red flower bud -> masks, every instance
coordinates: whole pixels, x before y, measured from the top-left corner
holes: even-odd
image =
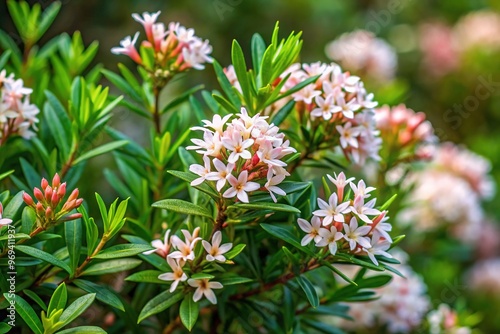
[[[52,193],[51,202],[53,207],[56,208],[59,203],[59,199],[60,201],[58,194],[55,192]]]
[[[62,218],[61,220],[64,221],[69,221],[81,218],[82,216],[82,214],[80,213],[76,213],[69,215]]]
[[[50,201],[52,197],[53,190],[52,187],[48,186],[45,189],[45,197],[47,201]]]
[[[57,191],[58,196],[61,198],[63,198],[66,193],[66,182],[64,183],[62,183],[59,187]]]
[[[56,173],[53,178],[52,182],[52,186],[53,188],[57,188],[60,184],[60,178],[58,174]]]
[[[44,208],[42,204],[43,203],[38,202],[36,205],[36,209],[38,214],[40,214],[40,215],[44,213]]]
[[[47,207],[47,209],[45,211],[45,216],[48,218],[52,216],[53,212],[52,208],[51,207]]]
[[[39,201],[44,201],[44,196],[40,189],[36,188],[34,188],[34,194],[35,198]]]
[[[33,206],[34,204],[34,202],[31,196],[25,192],[23,194],[23,199],[25,203],[29,206]],[[1,210],[0,213],[1,215]]]
[[[79,192],[78,188],[74,190],[72,191],[74,192],[72,192],[67,200],[67,202],[69,202],[77,199],[79,194]]]
[[[253,154],[255,155],[253,156],[251,161],[254,166],[258,164],[260,161],[260,160],[257,154]]]
[[[41,183],[41,188],[44,189],[49,185],[48,181],[44,178],[42,178]]]

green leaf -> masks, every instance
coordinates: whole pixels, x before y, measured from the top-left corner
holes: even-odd
[[[297,276],[297,280],[300,286],[306,295],[309,302],[313,308],[315,308],[319,306],[319,298],[315,289],[311,282],[304,276],[302,274],[301,276]]]
[[[96,298],[102,302],[115,308],[125,312],[124,306],[119,297],[116,296],[116,294],[105,287],[89,281],[80,279],[77,279],[72,282],[78,287],[87,292],[96,294]]]
[[[277,112],[271,120],[270,123],[272,122],[274,125],[279,126],[290,114],[293,110],[295,105],[295,101],[291,100]]]
[[[290,244],[296,248],[309,255],[314,257],[315,253],[308,248],[301,246],[300,241],[288,230],[282,227],[275,225],[265,224],[264,223],[259,225],[267,232],[273,236],[286,242]]]
[[[2,236],[0,236],[0,241],[10,239],[30,239],[30,237],[28,234],[22,233],[17,233],[13,235],[11,234],[6,234]]]
[[[211,213],[205,208],[189,202],[183,200],[177,199],[166,199],[153,203],[152,206],[158,208],[165,209],[171,211],[185,214],[190,215],[194,215],[201,216],[209,218],[213,220],[214,219]]]
[[[80,327],[75,327],[61,331],[57,332],[57,334],[97,334],[104,333],[104,334],[108,333],[99,327],[93,326],[78,326]]]
[[[196,279],[213,279],[215,276],[212,275],[207,273],[198,273],[191,275],[191,277],[189,278]]]
[[[239,244],[235,246],[231,249],[231,250],[224,254],[224,255],[226,258],[227,259],[232,259],[236,257],[239,253],[241,253],[246,246],[246,244]]]
[[[17,295],[9,293],[4,293],[4,297],[12,304],[14,302],[16,306],[16,313],[19,314],[29,327],[35,334],[41,334],[44,332],[42,324],[39,318],[29,303],[21,297]]]
[[[251,45],[252,57],[252,61],[253,69],[255,73],[259,73],[261,64],[262,58],[266,49],[266,46],[264,41],[262,37],[257,33],[256,33],[252,36]]]
[[[3,213],[3,217],[7,217],[11,219],[15,220],[17,216],[21,211],[24,206],[24,201],[22,197],[24,191],[20,191],[14,196],[4,208]]]
[[[250,109],[250,113],[253,113],[252,99],[250,83],[248,77],[247,72],[247,68],[243,52],[239,43],[235,40],[233,40],[231,53],[232,61],[234,67],[235,73],[240,84],[243,94],[246,106]]]
[[[191,331],[193,327],[197,320],[199,313],[199,307],[198,303],[194,302],[191,294],[188,294],[181,303],[179,313],[180,311],[180,317],[182,322],[187,329]]]
[[[222,277],[216,280],[219,282],[225,287],[226,286],[239,284],[250,283],[254,281],[252,279],[235,275],[227,275],[229,276]]]
[[[389,206],[393,203],[397,196],[397,194],[395,194],[381,206],[379,210],[382,211],[386,210]]]
[[[97,294],[93,293],[92,294],[88,294],[81,297],[77,299],[65,309],[61,316],[59,320],[63,324],[59,328],[63,327],[70,323],[83,313],[93,302]]]
[[[55,311],[66,308],[65,307],[67,302],[67,291],[65,283],[61,283],[56,289],[53,294],[50,300],[47,312],[47,317],[51,317],[52,313]]]
[[[55,95],[48,91],[46,91],[47,102],[44,108],[44,114],[46,121],[46,123],[57,145],[61,152],[63,160],[67,160],[69,157],[70,149],[72,144],[71,121],[69,118],[65,109]]]
[[[55,19],[59,12],[61,7],[61,3],[57,1],[53,2],[51,5],[45,9],[42,15],[42,17],[39,23],[38,24],[37,31],[38,33],[37,40],[44,35]]]
[[[69,273],[70,275],[71,273],[71,268],[64,262],[58,259],[54,256],[48,253],[33,247],[22,245],[17,245],[15,250],[18,250],[26,254],[36,258],[40,259],[58,267],[63,269]]]
[[[121,258],[133,256],[144,252],[153,249],[150,245],[128,244],[122,244],[113,246],[101,251],[95,256],[92,258],[99,259],[108,259]]]
[[[103,262],[96,264],[90,266],[86,268],[82,274],[83,275],[91,276],[92,275],[101,275],[119,272],[132,269],[136,267],[142,263],[142,261],[138,259],[117,259],[119,260],[114,260]]]
[[[218,62],[214,60],[213,64],[217,79],[222,89],[228,98],[231,104],[235,106],[238,109],[241,105],[241,103],[238,97],[234,91],[232,86],[223,70],[221,66]]]
[[[259,202],[255,202],[253,203],[238,203],[230,206],[227,208],[236,209],[244,209],[263,210],[267,210],[283,212],[298,213],[302,213],[298,209],[289,205],[278,203]]]
[[[167,309],[184,298],[184,293],[180,291],[175,292],[171,294],[168,290],[162,292],[153,298],[144,306],[139,315],[138,319],[138,323],[142,322],[145,319],[153,315],[161,312]]]
[[[73,165],[73,166],[84,161],[99,155],[101,155],[111,151],[115,150],[128,144],[128,140],[118,140],[120,141],[115,141],[107,143],[103,145],[89,151],[85,153],[78,158],[74,160]]]
[[[44,302],[37,294],[30,290],[26,289],[24,289],[23,292],[25,294],[34,301],[45,311],[47,311],[47,307]]]
[[[163,273],[164,272],[157,270],[147,270],[143,271],[137,272],[129,276],[125,279],[126,281],[137,282],[151,283],[164,284],[168,284],[169,282],[160,279],[157,277]]]
[[[76,219],[78,220],[69,221],[64,224],[65,232],[65,236],[66,244],[68,251],[72,273],[74,273],[78,266],[82,241],[82,228],[81,219]]]
[[[106,231],[109,230],[109,222],[108,215],[105,203],[104,202],[100,195],[97,193],[95,193],[95,195],[99,208],[103,222]]]
[[[5,68],[5,66],[11,54],[11,50],[6,50],[1,54],[0,59],[0,68]]]

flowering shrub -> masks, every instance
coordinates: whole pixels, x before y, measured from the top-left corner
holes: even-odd
[[[95,59],[98,43],[84,44],[80,33],[58,35],[44,45],[37,44],[61,10],[57,1],[43,10],[38,4],[31,7],[24,1],[8,0],[8,10],[23,42],[21,48],[5,33],[0,31],[0,278],[13,276],[1,282],[0,308],[8,313],[7,321],[0,323],[0,330],[41,333],[180,332],[262,333],[293,332],[335,333],[379,329],[396,333],[428,328],[435,332],[463,327],[454,310],[441,307],[424,318],[431,305],[421,278],[391,254],[404,237],[404,225],[390,220],[404,204],[408,206],[397,217],[411,216],[416,230],[432,225],[480,220],[480,201],[494,193],[487,161],[447,143],[432,149],[437,140],[423,113],[417,113],[403,105],[379,107],[374,94],[368,92],[358,74],[378,77],[383,81],[393,78],[396,63],[392,51],[373,36],[358,31],[368,39],[351,65],[340,46],[351,42],[347,35],[327,47],[333,59],[341,59],[353,73],[344,71],[337,63],[298,63],[302,46],[301,33],[292,33],[280,40],[277,24],[268,43],[259,34],[252,36],[249,59],[238,42],[233,40],[230,65],[222,66],[213,56],[210,42],[195,35],[195,31],[176,22],[159,23],[161,12],[131,15],[145,30],[126,37],[109,52],[126,62],[107,69]],[[176,93],[170,84],[195,70],[214,71],[220,90],[205,90],[202,84]],[[426,176],[439,195],[451,188],[464,187],[444,200],[427,189]],[[133,127],[147,140],[138,140],[120,116],[135,114]],[[380,49],[391,55],[382,74],[373,69],[373,63],[381,62]],[[96,168],[96,156],[104,156],[106,168]],[[396,182],[387,182],[391,173]]]

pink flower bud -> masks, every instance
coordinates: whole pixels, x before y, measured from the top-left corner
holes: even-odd
[[[81,218],[82,216],[82,214],[80,213],[75,213],[70,215],[69,215],[62,218],[61,220],[65,222],[65,221],[69,221]]]
[[[51,201],[52,205],[54,208],[58,205],[60,200],[58,194],[55,192],[52,193]]]
[[[43,214],[44,212],[44,208],[43,206],[39,201],[36,205],[36,210],[39,215]]]
[[[34,188],[34,194],[35,198],[39,201],[44,201],[44,196],[40,189],[36,188]]]
[[[260,161],[260,160],[257,154],[253,154],[255,155],[253,156],[251,161],[252,163],[252,165],[256,166]]]
[[[23,194],[23,199],[25,203],[29,206],[33,206],[34,204],[34,202],[31,196],[25,192]],[[1,215],[1,210],[0,213]]]
[[[79,192],[78,188],[74,190],[72,191],[74,192],[72,192],[67,200],[67,202],[69,202],[77,199],[79,194]]]
[[[45,216],[49,218],[50,217],[52,216],[53,212],[52,208],[51,207],[47,207],[45,211]]]
[[[44,189],[49,185],[48,181],[44,178],[42,178],[41,183],[41,188]]]
[[[59,187],[57,191],[58,196],[61,198],[63,198],[66,193],[66,182],[65,182],[63,183],[59,186]]]
[[[71,200],[70,202],[69,198],[64,205],[62,209],[62,211],[71,211],[75,205],[76,204],[76,200]]]
[[[60,184],[60,178],[58,174],[56,173],[53,178],[52,182],[52,186],[53,188],[57,188]]]
[[[83,199],[79,198],[81,199],[77,199],[75,204],[74,208],[78,208],[83,202]]]

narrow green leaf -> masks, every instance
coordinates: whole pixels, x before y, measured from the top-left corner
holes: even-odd
[[[105,231],[109,230],[109,222],[108,215],[107,211],[106,206],[101,196],[97,193],[95,193],[95,195],[99,208],[104,226]]]
[[[45,311],[47,311],[47,307],[43,300],[34,292],[28,289],[24,289],[23,292],[25,294],[34,301]]]
[[[101,155],[111,151],[115,150],[128,144],[128,140],[118,140],[120,141],[115,141],[107,143],[89,151],[85,153],[78,158],[74,160],[73,165],[73,166],[84,161],[99,155]]]
[[[309,255],[314,257],[315,255],[310,249],[305,247],[301,246],[300,242],[297,237],[293,235],[290,231],[282,227],[276,225],[266,224],[262,223],[264,224],[260,224],[263,229],[273,236],[286,242],[290,244],[296,248]]]
[[[300,286],[306,295],[309,302],[313,308],[315,308],[319,306],[319,298],[315,289],[311,282],[304,276],[302,274],[301,276],[297,276],[297,280]]]
[[[180,291],[175,292],[171,294],[168,290],[162,292],[153,298],[144,306],[139,315],[138,319],[138,323],[142,322],[145,319],[153,315],[161,312],[167,309],[178,302],[184,298],[184,293]]]
[[[197,320],[199,313],[199,307],[198,303],[194,302],[191,294],[188,294],[181,303],[179,313],[180,311],[180,317],[182,322],[187,329],[191,331],[193,327]]]
[[[83,313],[93,302],[97,294],[93,293],[92,294],[88,294],[81,297],[77,299],[65,309],[61,316],[59,320],[64,324],[58,328],[65,326],[70,323]]]
[[[230,206],[227,208],[236,209],[244,209],[263,210],[267,210],[284,212],[297,213],[302,213],[298,209],[289,205],[279,203],[259,202],[255,202],[253,203],[238,203]]]
[[[159,270],[146,270],[144,271],[137,272],[129,276],[125,279],[126,281],[137,282],[151,283],[164,284],[169,284],[170,282],[165,281],[158,278],[159,275],[165,273]]]
[[[106,334],[107,332],[101,328],[100,327],[92,326],[78,326],[80,327],[76,327],[57,332],[57,334],[98,334],[102,333]]]
[[[191,277],[189,278],[196,279],[213,279],[215,276],[212,275],[207,273],[198,273],[191,275]]]
[[[271,120],[271,121],[274,125],[279,126],[290,114],[293,110],[295,105],[295,101],[291,100],[277,112]]]
[[[71,268],[64,262],[58,259],[54,256],[48,253],[33,247],[22,245],[17,245],[15,250],[18,250],[26,254],[36,258],[40,259],[58,267],[63,269],[69,273],[70,275],[71,273]]]
[[[71,133],[72,125],[65,109],[55,95],[46,90],[45,94],[47,98],[47,102],[44,108],[44,114],[46,121],[46,123],[54,139],[56,144],[62,153],[62,157],[66,160],[69,158],[69,154],[73,138]]]
[[[241,253],[246,246],[246,244],[239,244],[235,246],[231,249],[231,250],[224,254],[224,255],[226,258],[227,259],[232,259],[236,257],[239,253]]]
[[[214,60],[213,64],[217,79],[223,91],[226,95],[229,100],[229,102],[237,108],[241,107],[241,103],[238,97],[234,91],[232,86],[223,70],[221,66],[218,62]]]
[[[232,275],[228,276],[222,277],[216,280],[221,283],[224,287],[226,286],[239,284],[250,283],[254,281],[252,279],[235,275]]]
[[[4,293],[4,297],[11,303],[15,302],[16,307],[16,311],[22,318],[33,332],[36,334],[41,334],[44,332],[42,324],[39,318],[30,304],[25,300],[21,297],[17,295],[9,293]]]
[[[128,244],[119,244],[121,245],[116,245],[108,248],[100,252],[92,258],[99,259],[108,259],[121,258],[133,256],[144,252],[153,249],[150,245]]]
[[[397,196],[397,194],[395,194],[389,199],[381,206],[379,210],[382,211],[386,210],[389,206],[393,203]]]
[[[171,211],[185,214],[190,215],[194,215],[201,216],[209,218],[213,220],[212,214],[205,208],[189,202],[183,200],[177,199],[166,199],[153,203],[152,206],[158,208],[165,209]]]
[[[142,263],[142,261],[138,259],[119,259],[115,260],[112,260],[92,265],[86,268],[82,274],[87,276],[96,275],[101,275],[119,272],[132,269],[136,267]]]
[[[80,256],[80,252],[82,243],[82,228],[81,219],[76,219],[78,220],[69,221],[64,224],[66,245],[67,246],[70,262],[70,267],[73,274],[78,266]]]
[[[78,287],[87,292],[96,294],[96,298],[102,302],[115,308],[125,312],[125,309],[123,304],[118,296],[107,288],[101,285],[94,283],[90,281],[79,279],[77,279],[72,282]]]
[[[65,308],[67,301],[67,291],[65,283],[61,283],[56,289],[53,294],[50,300],[47,312],[47,316],[50,317],[54,311],[60,310]]]

